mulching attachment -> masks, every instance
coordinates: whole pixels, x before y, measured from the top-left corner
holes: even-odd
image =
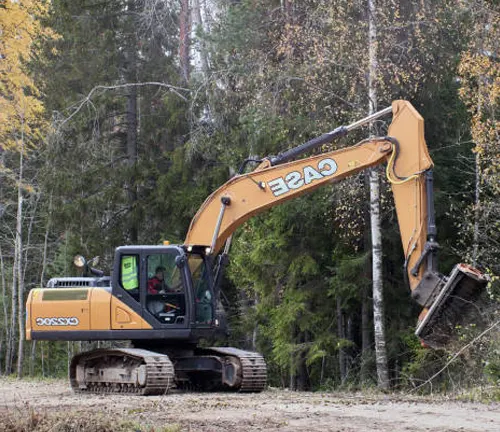
[[[441,348],[445,346],[458,336],[458,327],[469,324],[478,324],[482,321],[480,305],[478,301],[488,282],[487,277],[474,268],[464,264],[458,264],[454,268],[443,288],[430,308],[426,316],[419,324],[415,333],[425,344],[433,348]]]

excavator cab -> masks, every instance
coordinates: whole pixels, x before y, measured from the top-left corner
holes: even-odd
[[[113,296],[120,300],[141,316],[154,329],[192,329],[196,328],[205,329],[215,326],[215,298],[212,277],[208,260],[201,254],[192,253],[188,254],[179,246],[126,246],[116,249],[112,287]],[[164,333],[167,338],[169,333]]]
[[[55,278],[48,282],[48,287],[31,290],[27,303],[27,338],[46,340],[111,340],[152,341],[196,343],[198,339],[213,336],[215,332],[224,331],[224,320],[218,318],[215,313],[216,297],[211,262],[202,251],[188,252],[181,246],[169,245],[165,246],[124,246],[116,249],[112,276],[92,276]],[[74,261],[84,262],[83,258]]]

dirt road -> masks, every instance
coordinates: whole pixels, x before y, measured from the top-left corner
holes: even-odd
[[[500,404],[483,404],[413,398],[403,398],[394,395],[366,396],[341,395],[333,393],[306,393],[270,390],[260,394],[194,393],[173,393],[163,396],[146,397],[134,396],[110,396],[74,395],[65,381],[34,382],[0,379],[0,415],[18,415],[30,408],[36,412],[53,413],[62,413],[66,415],[91,416],[100,415],[106,418],[128,420],[140,426],[141,430],[182,431],[229,431],[233,432],[252,431],[341,431],[345,432],[378,431],[467,431],[500,432]]]

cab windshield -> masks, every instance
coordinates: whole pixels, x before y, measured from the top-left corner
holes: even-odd
[[[178,292],[182,290],[182,281],[180,271],[175,262],[176,255],[171,253],[149,254],[147,260],[148,294],[157,294],[160,292]]]

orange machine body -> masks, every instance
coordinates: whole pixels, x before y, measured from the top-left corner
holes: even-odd
[[[27,302],[26,335],[28,340],[31,339],[31,331],[37,331],[72,332],[105,331],[118,330],[140,330],[153,328],[141,316],[124,303],[112,295],[107,289],[99,287],[85,287],[83,288],[48,288],[31,290]]]

